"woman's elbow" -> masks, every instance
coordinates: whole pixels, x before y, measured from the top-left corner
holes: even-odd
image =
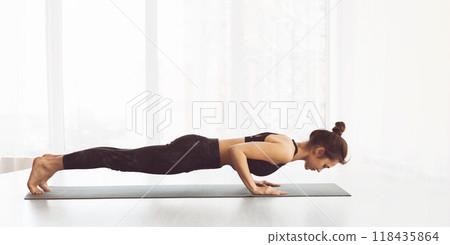
[[[231,157],[232,154],[236,154],[234,153],[239,150],[236,146],[232,145],[233,146],[229,146],[227,149],[227,150]]]

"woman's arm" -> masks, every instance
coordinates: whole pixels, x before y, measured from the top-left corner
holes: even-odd
[[[289,156],[290,152],[288,148],[285,147],[283,143],[257,142],[248,142],[234,145],[228,148],[229,155],[232,161],[233,167],[238,173],[242,181],[251,192],[253,194],[286,194],[286,192],[276,190],[269,185],[259,187],[252,178],[248,165],[247,158],[257,159],[266,161],[275,164],[289,161],[290,160]]]
[[[238,172],[239,176],[247,188],[251,193],[253,193],[257,190],[257,186],[252,177],[249,169],[246,156],[242,151],[235,147],[229,147],[228,150],[229,153],[233,164],[234,169]]]

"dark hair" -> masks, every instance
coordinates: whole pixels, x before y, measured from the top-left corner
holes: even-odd
[[[328,158],[333,161],[338,160],[338,163],[345,164],[349,161],[345,161],[345,157],[347,156],[347,152],[348,148],[347,143],[341,136],[345,129],[346,128],[344,122],[336,122],[334,127],[331,132],[323,129],[315,130],[310,134],[310,138],[307,145],[307,149],[313,149],[321,146],[325,148],[325,152],[324,156]]]

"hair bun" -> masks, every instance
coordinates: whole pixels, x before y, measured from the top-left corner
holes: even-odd
[[[345,123],[340,121],[341,122],[336,122],[335,125],[335,127],[331,130],[335,133],[341,136],[342,134],[345,130]]]

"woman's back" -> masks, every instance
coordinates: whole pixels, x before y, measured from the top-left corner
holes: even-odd
[[[221,166],[225,165],[229,165],[232,166],[232,161],[228,153],[228,148],[233,145],[253,141],[258,141],[271,142],[284,140],[287,136],[280,134],[268,132],[263,132],[265,133],[260,133],[255,135],[239,138],[223,139],[219,139],[220,162]]]

